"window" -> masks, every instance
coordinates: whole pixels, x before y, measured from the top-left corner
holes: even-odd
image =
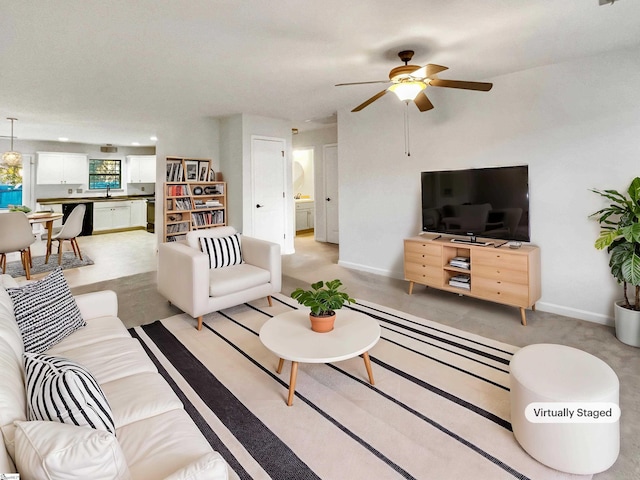
[[[0,209],[6,209],[10,205],[22,205],[22,166],[5,166],[0,163]]]
[[[108,187],[110,188],[121,189],[121,160],[95,159],[89,159],[89,189],[105,189]]]

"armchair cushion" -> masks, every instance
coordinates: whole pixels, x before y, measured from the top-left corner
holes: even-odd
[[[233,235],[224,237],[199,237],[200,245],[201,250],[209,255],[209,267],[213,269],[238,265],[243,263],[240,237],[237,233]]]
[[[212,269],[210,273],[210,280],[209,293],[211,297],[219,297],[249,289],[264,284],[269,283],[271,278],[270,272],[266,270],[247,263],[224,268]]]

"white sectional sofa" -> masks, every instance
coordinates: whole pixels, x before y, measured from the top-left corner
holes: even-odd
[[[118,475],[82,473],[80,467],[72,466],[74,460],[66,457],[46,458],[36,455],[32,460],[44,463],[58,461],[78,469],[78,478],[171,479],[227,479],[230,473],[226,462],[212,448],[185,411],[181,402],[157,370],[136,339],[132,338],[117,316],[117,298],[113,291],[103,291],[74,297],[86,325],[43,353],[69,359],[85,367],[98,382],[110,405],[116,430],[115,437],[107,432],[100,432],[103,436],[94,441],[112,446],[109,454],[122,452],[125,465],[117,466]],[[0,278],[0,426],[2,430],[3,446],[0,450],[0,474],[17,472],[16,466],[25,461],[13,458],[18,443],[17,434],[23,435],[27,427],[34,428],[35,438],[52,443],[62,442],[68,430],[90,451],[91,443],[81,437],[97,431],[90,427],[60,424],[56,422],[27,422],[27,402],[25,390],[22,337],[14,316],[13,303],[5,288],[15,287],[15,280],[3,274]],[[86,472],[91,472],[91,460],[84,459],[88,463]],[[21,480],[29,480],[29,476],[21,473]]]

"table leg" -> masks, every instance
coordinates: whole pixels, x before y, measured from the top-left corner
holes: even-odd
[[[295,387],[297,376],[298,362],[292,362],[290,381],[288,397],[287,404],[288,406],[292,406],[295,392]]]
[[[365,365],[368,374],[370,385],[375,385],[371,366],[370,359],[368,352],[364,352],[363,357]]]
[[[284,359],[280,357],[279,362],[276,372],[279,374],[281,373],[284,361]]]
[[[47,249],[46,253],[45,264],[48,263],[49,258],[51,251],[52,239],[53,221],[48,221],[46,222],[47,234],[48,232],[47,239]]]

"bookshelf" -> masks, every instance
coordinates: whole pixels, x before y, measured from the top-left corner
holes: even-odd
[[[211,166],[211,160],[180,157],[166,157],[166,181],[164,185],[164,242],[184,240],[188,231],[226,225],[227,218],[226,205],[226,183],[221,181],[215,181],[216,175]]]

